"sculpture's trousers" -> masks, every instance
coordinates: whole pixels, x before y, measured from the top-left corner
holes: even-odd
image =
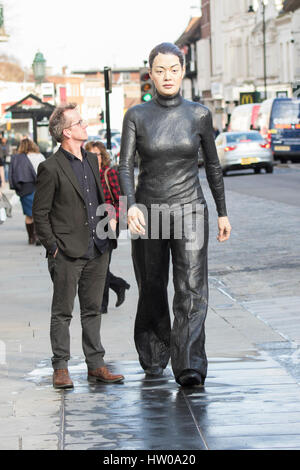
[[[146,370],[165,368],[170,358],[175,378],[178,378],[183,370],[192,369],[200,373],[204,381],[207,373],[207,359],[205,351],[205,321],[208,303],[208,282],[207,259],[208,237],[208,213],[205,201],[201,201],[169,209],[155,210],[148,208],[145,215],[148,219],[146,227],[146,235],[142,237],[132,241],[132,254],[135,272],[139,290],[139,297],[137,313],[135,324],[135,342],[141,366]],[[170,318],[167,292],[170,254],[172,258],[173,280],[175,293],[173,303],[174,322],[172,328]]]

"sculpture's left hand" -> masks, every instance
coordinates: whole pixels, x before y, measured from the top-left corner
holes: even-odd
[[[225,217],[219,217],[218,220],[218,226],[219,232],[217,238],[218,241],[221,242],[227,241],[229,239],[231,231],[231,226],[229,222],[229,220],[227,216],[223,216]]]
[[[115,219],[111,219],[109,222],[111,228],[113,232],[116,232],[117,224],[117,220]]]

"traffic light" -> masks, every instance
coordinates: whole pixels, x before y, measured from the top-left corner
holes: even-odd
[[[140,74],[141,94],[141,100],[142,102],[146,102],[150,101],[153,97],[154,91],[154,86],[152,81],[150,77],[148,68],[144,67],[145,68],[140,69]]]

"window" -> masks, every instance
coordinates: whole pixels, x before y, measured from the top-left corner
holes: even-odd
[[[259,132],[252,132],[250,133],[244,133],[228,134],[226,138],[228,144],[237,143],[242,143],[252,141],[259,141],[263,140],[263,138],[260,134]]]
[[[130,72],[122,72],[121,77],[121,81],[124,82],[129,82],[131,81],[131,77]]]

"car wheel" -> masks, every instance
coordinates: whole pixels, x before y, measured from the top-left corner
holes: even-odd
[[[266,173],[273,173],[273,165],[269,165],[271,166],[267,166],[266,169]]]
[[[257,168],[254,168],[254,172],[255,174],[259,174],[261,169],[259,167],[255,167]]]
[[[224,168],[222,171],[223,176],[226,176],[227,174],[227,172]]]

